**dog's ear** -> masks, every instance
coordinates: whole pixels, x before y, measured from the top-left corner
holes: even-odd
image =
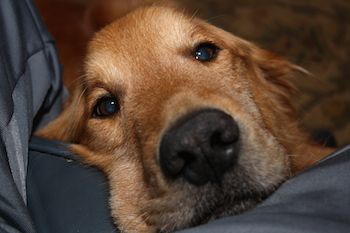
[[[53,140],[68,141],[73,143],[77,143],[80,135],[81,135],[86,116],[84,108],[84,104],[85,98],[84,100],[83,92],[78,88],[77,88],[69,101],[67,102],[63,111],[57,118],[46,126],[35,133],[35,135],[41,137]]]
[[[257,67],[257,71],[259,80],[261,84],[265,89],[269,90],[271,98],[273,98],[280,110],[286,113],[291,116],[295,116],[295,111],[291,103],[291,99],[293,95],[297,90],[295,86],[292,82],[292,78],[299,74],[310,75],[310,73],[304,69],[271,52],[264,50],[252,45],[249,50],[250,50],[250,57],[254,66]]]
[[[332,149],[322,147],[314,142],[301,128],[298,123],[296,111],[292,104],[291,98],[296,90],[291,80],[299,74],[310,76],[311,74],[306,70],[272,53],[251,45],[250,50],[250,58],[257,69],[259,85],[254,85],[255,89],[255,94],[261,96],[255,100],[260,101],[259,105],[267,126],[284,146],[289,154],[293,155],[291,158],[291,173],[295,174],[310,166],[332,152]],[[271,110],[276,113],[271,114]]]
[[[285,106],[284,111],[291,111],[290,101],[293,94],[295,93],[296,89],[291,80],[291,78],[298,74],[310,75],[310,73],[304,69],[271,52],[260,48],[252,43],[242,39],[225,31],[211,26],[206,26],[218,34],[227,46],[231,49],[232,53],[242,58],[247,64],[250,70],[256,71],[259,81],[265,90],[269,90],[270,94],[277,98],[274,100],[279,101],[281,107]],[[255,83],[254,86],[260,86]]]

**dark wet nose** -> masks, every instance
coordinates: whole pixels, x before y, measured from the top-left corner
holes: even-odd
[[[238,148],[239,130],[236,121],[229,115],[220,110],[212,109],[204,109],[190,114],[178,120],[164,135],[160,144],[159,157],[161,169],[166,176],[173,178],[183,177],[187,181],[195,185],[202,185],[208,182],[220,182],[224,173],[234,166],[237,160],[238,152]]]

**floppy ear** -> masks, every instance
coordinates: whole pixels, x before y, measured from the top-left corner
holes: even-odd
[[[332,151],[314,143],[311,139],[300,127],[297,118],[296,112],[291,102],[291,98],[296,89],[290,80],[298,73],[309,75],[311,74],[302,68],[272,53],[253,46],[250,49],[250,57],[257,70],[258,85],[252,85],[256,96],[255,100],[257,101],[267,127],[270,129],[291,156],[291,170],[294,175],[305,168],[310,166]]]
[[[35,133],[35,135],[41,137],[53,140],[68,141],[76,144],[82,132],[83,126],[86,116],[84,109],[84,105],[85,99],[82,90],[78,87],[69,101],[66,105],[62,113],[57,118],[42,129]]]
[[[207,27],[214,31],[219,35],[226,46],[230,48],[234,54],[239,56],[245,61],[249,68],[249,70],[254,70],[258,79],[259,84],[253,82],[252,87],[258,89],[257,92],[267,91],[270,93],[266,93],[265,97],[270,97],[269,99],[280,107],[282,111],[292,115],[294,111],[290,102],[292,96],[296,90],[295,87],[289,79],[299,73],[310,75],[308,71],[280,57],[273,53],[260,48],[255,45],[254,44],[213,26],[209,25]]]
[[[295,93],[297,89],[291,81],[291,78],[295,77],[299,72],[299,74],[310,75],[310,73],[304,69],[278,56],[271,52],[258,48],[255,46],[250,46],[250,56],[254,65],[257,67],[258,78],[261,83],[263,87],[269,91],[269,96],[271,101],[275,102],[275,106],[278,110],[283,112],[292,117],[296,117],[296,114],[294,108],[291,103],[291,98]]]

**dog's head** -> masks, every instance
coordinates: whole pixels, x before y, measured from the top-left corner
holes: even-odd
[[[127,232],[152,232],[158,230],[166,232],[198,224],[220,216],[239,213],[254,206],[268,195],[291,174],[312,162],[296,159],[301,151],[305,151],[306,137],[299,131],[290,101],[293,86],[285,79],[293,72],[302,70],[296,66],[220,29],[170,8],[153,6],[136,10],[100,31],[90,44],[86,61],[85,74],[79,88],[60,117],[40,133],[46,137],[73,142],[72,150],[81,155],[87,163],[100,167],[107,175],[110,182],[112,213],[121,229]]]

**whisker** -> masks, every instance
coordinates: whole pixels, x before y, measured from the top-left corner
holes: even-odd
[[[209,23],[213,23],[214,20],[227,16],[224,14],[220,14],[222,15],[218,15],[210,17],[206,19],[205,18],[205,22]]]
[[[198,7],[192,14],[190,17],[190,21],[192,21],[197,15],[199,11]]]

